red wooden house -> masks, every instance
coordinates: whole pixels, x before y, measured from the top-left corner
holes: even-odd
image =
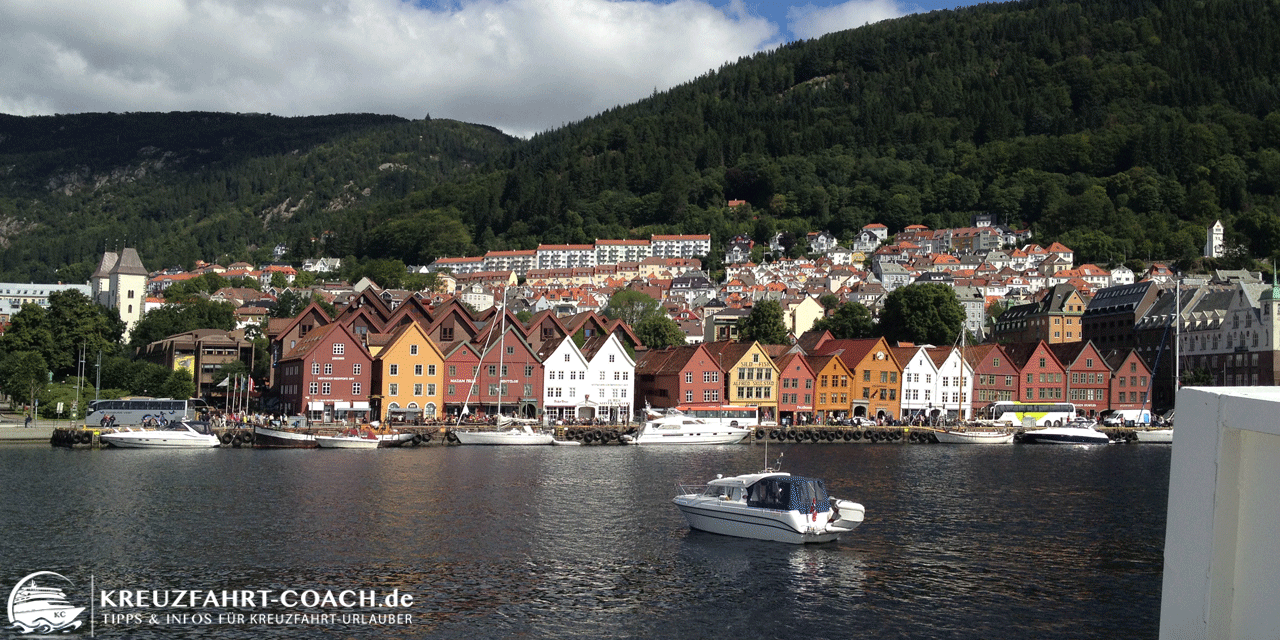
[[[1125,420],[1142,421],[1142,411],[1151,409],[1150,386],[1152,377],[1150,369],[1134,349],[1111,350],[1106,356],[1113,373],[1110,386],[1111,397],[1109,409],[1122,415]]]
[[[983,416],[982,410],[992,403],[1000,401],[1013,401],[1019,399],[1018,389],[1021,373],[1001,346],[997,344],[981,344],[965,348],[965,358],[973,370],[974,379],[973,383],[972,406],[974,416]]]
[[[702,344],[647,351],[638,356],[636,368],[636,399],[638,403],[647,403],[654,408],[674,407],[683,404],[721,403],[727,401],[722,396],[724,385],[724,374],[715,359]]]
[[[813,421],[815,408],[814,397],[814,389],[816,376],[803,353],[796,350],[775,359],[776,365],[779,369],[778,415],[783,424],[806,424]]]
[[[1052,345],[1050,349],[1064,366],[1066,373],[1068,399],[1075,404],[1079,414],[1093,419],[1109,408],[1110,400],[1111,369],[1102,354],[1090,340],[1085,342],[1063,343]]]
[[[287,414],[305,413],[311,421],[332,422],[345,419],[355,421],[369,418],[372,372],[372,359],[359,338],[341,323],[335,322],[313,330],[277,363],[281,410]]]
[[[1023,402],[1066,402],[1065,369],[1044,340],[1035,342],[1013,343],[1003,345],[1004,350],[1019,372],[1019,394],[1017,400]]]

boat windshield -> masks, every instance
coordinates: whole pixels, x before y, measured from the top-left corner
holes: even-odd
[[[752,484],[748,489],[748,506],[761,508],[807,512],[814,510],[820,512],[830,510],[829,497],[821,480],[792,476],[765,477]]]

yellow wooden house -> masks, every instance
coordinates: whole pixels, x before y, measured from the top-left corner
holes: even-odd
[[[773,360],[758,342],[717,341],[703,343],[725,373],[725,398],[729,404],[740,406],[755,406],[759,408],[759,419],[763,422],[776,422],[778,417],[779,371]]]
[[[389,422],[411,421],[438,418],[443,415],[443,389],[444,357],[439,349],[417,322],[406,322],[393,331],[373,360],[373,414]]]

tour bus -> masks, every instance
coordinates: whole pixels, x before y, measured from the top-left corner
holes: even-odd
[[[758,407],[727,405],[683,405],[676,408],[685,415],[699,419],[713,425],[721,426],[754,427],[759,425],[759,411]]]
[[[102,425],[105,417],[109,416],[113,418],[116,425],[140,425],[153,421],[158,423],[180,419],[199,419],[209,413],[209,407],[203,399],[139,398],[90,401],[86,422],[89,427]]]
[[[996,421],[1006,421],[1016,425],[1024,425],[1029,417],[1037,426],[1059,426],[1068,422],[1077,416],[1075,404],[1068,402],[1026,402],[1002,401],[993,403],[987,406],[985,411],[989,419]]]

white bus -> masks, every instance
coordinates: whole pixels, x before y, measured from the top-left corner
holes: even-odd
[[[1076,408],[1074,404],[1069,402],[1053,402],[1045,403],[1005,401],[999,401],[986,406],[985,412],[990,420],[1009,422],[1015,425],[1024,425],[1029,418],[1037,426],[1061,426],[1076,417]]]
[[[123,426],[128,425],[141,425],[153,421],[159,423],[181,419],[194,420],[208,414],[209,408],[204,399],[138,398],[102,400],[89,402],[89,412],[86,417],[86,425],[91,427],[104,425],[104,419],[114,418],[114,424]]]

